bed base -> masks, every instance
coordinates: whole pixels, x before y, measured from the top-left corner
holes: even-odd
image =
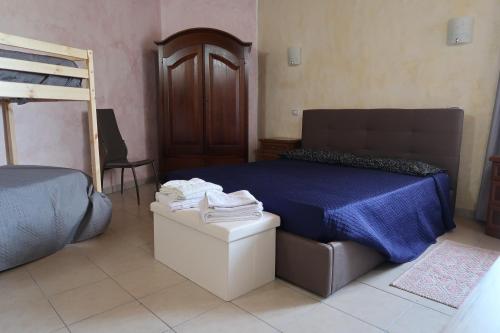
[[[292,234],[281,230],[277,230],[276,239],[276,276],[322,297],[327,297],[353,280],[369,271],[385,261],[384,257],[375,250],[351,241],[321,243]]]

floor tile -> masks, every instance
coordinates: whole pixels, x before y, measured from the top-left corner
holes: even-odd
[[[451,231],[442,236],[440,239],[446,239],[465,244],[474,246],[478,245],[482,231],[482,227],[477,222],[469,220],[465,220],[460,218],[455,218],[455,220],[457,227]]]
[[[175,331],[179,333],[194,333],[199,332],[208,333],[212,332],[217,333],[229,333],[233,332],[246,333],[263,332],[261,333],[272,332],[277,332],[275,329],[246,312],[242,310],[230,303],[224,303],[219,306],[185,323],[175,327]]]
[[[37,283],[45,294],[52,295],[106,278],[106,274],[100,269],[85,257],[76,252],[70,247],[66,248],[51,256],[47,257],[27,266],[33,278]]]
[[[130,204],[126,205],[125,210],[129,213],[139,217],[143,217],[146,218],[150,216],[152,217],[152,213],[150,210],[150,203],[154,201],[155,201],[155,197],[154,193],[149,193],[146,195],[141,196],[141,205],[139,206],[137,205],[135,195],[133,200],[134,202],[130,202]]]
[[[22,268],[17,268],[1,273],[0,276],[0,312],[1,312],[10,308],[16,304],[27,301],[32,301],[44,298],[44,295],[27,270]]]
[[[115,231],[111,230],[107,230],[106,232],[93,239],[78,243],[73,244],[69,245],[78,249],[80,253],[84,255],[93,261],[102,257],[121,253],[128,249],[135,248],[124,241]]]
[[[322,333],[337,333],[356,333],[360,332],[367,333],[383,332],[383,331],[375,327],[357,319],[327,305],[321,303],[316,305],[309,310],[293,317],[288,321],[286,321],[278,327],[282,332],[289,333],[313,332]]]
[[[414,261],[400,265],[388,263],[383,264],[359,278],[356,280],[363,283],[394,295],[430,308],[448,315],[453,315],[457,310],[448,306],[397,288],[389,285],[417,262],[418,259]]]
[[[455,216],[454,219],[457,226],[478,231],[481,233],[484,232],[485,226],[486,225],[482,222],[478,221],[468,218],[460,216]]]
[[[479,247],[490,250],[499,251],[500,253],[500,239],[489,236],[484,234],[480,236],[480,240],[478,244],[478,248]]]
[[[153,224],[144,224],[134,228],[129,229],[125,229],[123,232],[119,232],[119,236],[128,244],[135,246],[140,246],[151,243],[155,240],[154,239]]]
[[[140,226],[146,223],[142,219],[135,215],[128,213],[124,208],[114,209],[113,211],[110,226],[109,226],[111,230],[117,230],[121,228],[130,228]]]
[[[451,318],[448,316],[428,308],[415,304],[414,304],[388,328],[388,332],[401,333],[426,333],[441,332]]]
[[[46,299],[40,299],[36,300],[19,303],[5,311],[0,312],[0,331],[3,333],[20,333],[39,333],[52,332],[64,327],[64,325],[50,304]]]
[[[413,261],[404,264],[384,263],[376,268],[357,279],[359,281],[369,285],[375,287],[379,288],[384,286],[388,286],[402,274],[413,266],[417,261]]]
[[[62,318],[68,325],[91,316],[113,308],[119,305],[132,301],[134,299],[112,280],[108,278],[102,281],[74,289],[51,297],[51,301],[55,308]]]
[[[380,290],[385,291],[394,295],[429,308],[447,315],[452,315],[456,313],[457,309],[448,306],[423,297],[417,295],[400,289],[392,286],[388,286]]]
[[[150,203],[155,201],[155,192],[154,188],[149,188],[145,190],[141,189],[140,193],[141,201],[140,205],[137,205],[137,200],[135,190],[131,191],[130,190],[124,193],[124,199],[126,204],[124,209],[129,213],[138,216],[143,217],[152,216],[150,209]]]
[[[52,333],[71,333],[66,327],[62,327],[64,328],[61,328],[55,331],[50,332]]]
[[[145,244],[140,246],[140,248],[144,249],[145,250],[152,255],[154,255],[154,242],[150,242],[152,243]]]
[[[282,284],[306,296],[316,300],[319,301],[323,300],[324,298],[293,284],[289,282],[276,277],[275,280],[275,282]]]
[[[91,258],[93,262],[109,275],[114,276],[135,270],[155,263],[156,262],[152,254],[141,248],[136,246],[125,246],[114,249],[110,249],[108,252],[103,252],[100,257]]]
[[[140,300],[144,305],[170,326],[176,326],[201,314],[215,307],[224,301],[205,290],[190,281],[186,281],[170,288],[161,293],[148,296]]]
[[[70,327],[72,333],[134,333],[138,332],[143,333],[162,333],[169,329],[165,324],[135,300],[134,302],[119,306],[113,309],[94,316],[72,325]]]
[[[386,329],[390,326],[395,319],[411,307],[413,303],[405,299],[398,297],[386,292],[358,282],[353,282],[338,291],[323,301],[335,308],[350,314],[362,320],[381,328]]]
[[[304,313],[306,313],[315,308],[316,305],[321,304],[316,300],[288,287],[278,280],[238,298],[232,301],[237,306],[253,314],[259,318],[265,321],[274,327],[279,328],[284,326],[288,322]]]
[[[34,261],[23,266],[25,268],[30,271],[38,270],[39,269],[50,266],[53,267],[57,267],[80,260],[85,259],[85,257],[76,249],[70,246],[67,246],[53,254]]]
[[[177,284],[186,280],[185,278],[166,266],[157,262],[151,264],[130,272],[118,275],[114,279],[126,290],[135,297],[140,298],[166,288]]]

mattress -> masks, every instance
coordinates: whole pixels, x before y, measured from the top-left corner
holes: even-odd
[[[108,226],[111,216],[111,201],[102,193],[94,192],[91,179],[81,171],[63,168],[35,166],[2,166],[0,170],[0,271],[14,267],[53,253],[70,243],[84,240],[95,236],[103,232]]]
[[[0,81],[48,85],[72,87],[81,87],[82,79],[61,76],[45,74],[34,73],[0,69]],[[29,61],[72,67],[78,67],[76,63],[70,60],[50,56],[27,53],[9,50],[0,49],[0,57]],[[15,102],[22,104],[26,100],[20,99],[16,99]]]
[[[165,179],[186,179],[197,177],[222,185],[226,193],[243,189],[248,190],[263,202],[265,210],[281,216],[281,229],[300,236],[325,243],[333,241],[351,240],[375,249],[386,256],[388,260],[397,263],[407,262],[416,258],[440,235],[455,227],[449,208],[449,191],[448,176],[444,173],[426,177],[411,176],[376,170],[345,167],[311,162],[287,160],[253,162],[243,165],[181,170],[168,173]]]

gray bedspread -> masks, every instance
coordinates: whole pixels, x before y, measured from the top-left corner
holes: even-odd
[[[91,238],[105,231],[111,218],[111,202],[106,195],[94,191],[91,179],[81,171],[63,168],[38,166],[1,166],[0,171],[0,271],[20,265],[51,254],[62,248],[67,244],[84,240]]]
[[[82,79],[67,77],[62,76],[25,72],[0,69],[0,81],[48,85],[74,87],[81,87]],[[44,63],[56,65],[60,65],[72,67],[78,67],[76,63],[70,60],[56,57],[20,52],[16,51],[0,49],[0,57],[1,57]],[[16,99],[12,101],[20,104],[24,103],[28,100],[21,99]]]

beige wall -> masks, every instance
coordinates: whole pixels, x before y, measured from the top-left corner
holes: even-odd
[[[500,0],[310,0],[259,0],[259,99],[261,115],[261,136],[300,136],[301,118],[292,116],[290,110],[314,108],[427,107],[459,106],[466,110],[457,206],[466,209],[474,209],[479,186],[500,64]],[[476,19],[473,44],[451,47],[446,45],[446,26],[449,18],[468,14]],[[286,51],[289,46],[302,46],[302,66],[288,67]]]

